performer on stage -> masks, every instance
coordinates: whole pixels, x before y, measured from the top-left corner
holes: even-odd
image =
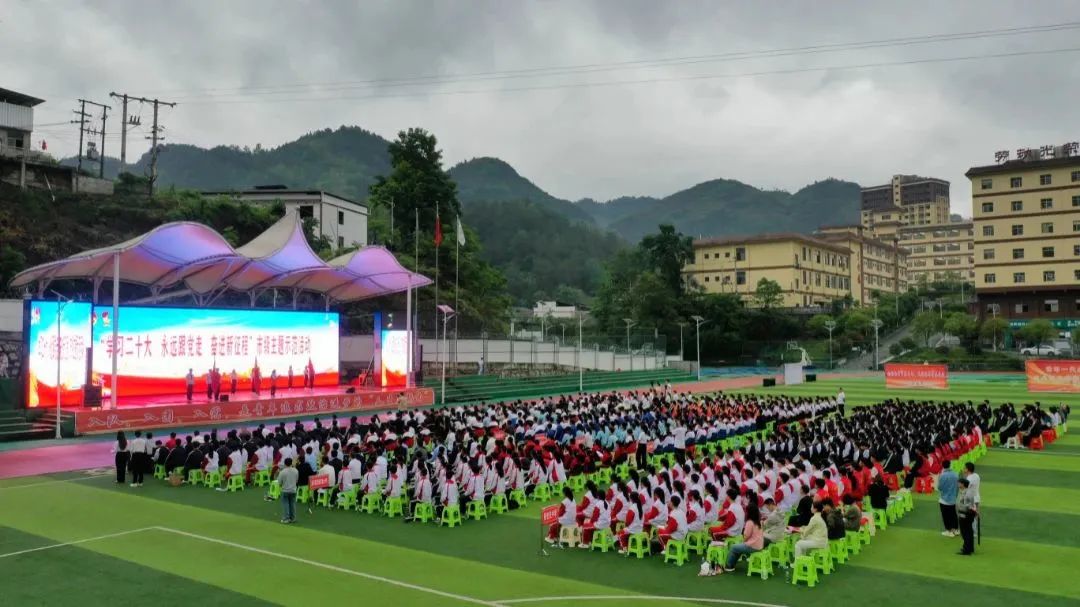
[[[213,399],[213,375],[212,370],[208,370],[205,375],[207,397],[208,401]]]
[[[257,396],[260,391],[261,373],[256,359],[255,365],[252,369],[252,390]]]
[[[189,404],[192,400],[195,381],[193,371],[190,367],[185,377],[186,389],[186,397]]]
[[[230,394],[234,395],[236,394],[238,377],[235,368],[231,371],[230,380]]]
[[[276,384],[277,374],[276,369],[272,369],[270,376],[270,394],[273,398],[276,394]]]
[[[221,373],[219,369],[215,366],[212,370],[213,392],[213,401],[220,401],[221,385]]]
[[[291,363],[288,368],[287,377],[287,388],[292,389],[293,387],[293,379],[294,375]]]

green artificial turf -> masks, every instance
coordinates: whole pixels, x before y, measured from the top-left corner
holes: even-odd
[[[108,476],[90,477],[79,473],[0,480],[0,602],[6,605],[78,604],[82,607],[149,602],[158,605],[239,605],[256,604],[315,605],[342,601],[376,605],[641,605],[658,606],[722,604],[725,600],[789,606],[886,605],[1075,605],[1080,599],[1080,576],[1074,575],[1080,552],[1080,458],[1071,451],[1080,445],[1080,434],[1066,436],[1040,453],[993,450],[978,463],[982,476],[986,535],[975,557],[957,557],[960,539],[942,538],[936,496],[916,496],[916,510],[878,534],[869,547],[813,589],[785,584],[783,574],[768,580],[746,577],[742,565],[736,575],[696,578],[697,559],[680,569],[655,556],[641,560],[574,549],[547,549],[549,556],[539,556],[539,504],[451,530],[352,512],[301,509],[298,525],[280,525],[278,503],[264,501],[258,489],[229,494],[198,487],[173,487],[151,478],[142,489],[115,485]],[[13,552],[117,533],[126,534],[21,554]],[[854,402],[858,383],[844,382],[850,400]],[[1000,386],[988,382],[987,395]]]

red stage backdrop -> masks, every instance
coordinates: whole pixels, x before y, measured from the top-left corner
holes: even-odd
[[[947,366],[942,364],[921,364],[885,363],[886,387],[891,388],[915,388],[948,389],[948,373]]]
[[[1074,360],[1028,360],[1025,364],[1028,388],[1030,392],[1068,392],[1075,393],[1080,392],[1080,361]]]
[[[76,432],[83,434],[154,428],[218,425],[224,426],[246,421],[254,421],[273,417],[306,416],[394,409],[399,407],[403,395],[406,407],[413,408],[434,405],[434,391],[429,388],[415,388],[409,390],[317,396],[286,397],[246,402],[232,402],[163,406],[110,410],[89,410],[76,412]]]

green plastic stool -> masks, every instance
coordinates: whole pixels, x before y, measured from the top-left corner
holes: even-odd
[[[194,485],[202,484],[204,481],[204,476],[202,470],[197,468],[194,468],[188,471],[187,480],[188,483]]]
[[[336,505],[337,508],[344,510],[355,509],[357,502],[357,490],[358,486],[354,485],[350,491],[339,494]]]
[[[758,573],[764,581],[766,579],[773,574],[773,570],[772,559],[768,550],[761,550],[750,554],[748,558],[748,563],[747,576],[751,576]]]
[[[418,502],[413,509],[413,519],[419,522],[423,522],[425,523],[434,520],[434,506],[429,502]]]
[[[848,552],[847,542],[846,539],[829,540],[829,554],[833,561],[838,564],[843,564],[847,562]]]
[[[768,547],[768,551],[771,559],[774,563],[781,565],[787,565],[791,560],[792,551],[791,544],[786,539],[780,541],[771,543]]]
[[[321,489],[316,492],[315,503],[318,506],[322,506],[327,508],[331,507],[330,499],[331,495],[331,491],[328,489]]]
[[[527,505],[527,498],[526,494],[524,490],[519,488],[511,490],[509,495],[509,499],[515,502],[519,508]]]
[[[166,476],[165,466],[161,464],[155,464],[154,468],[153,477],[162,480],[164,480]]]
[[[400,497],[390,497],[385,500],[383,508],[384,514],[389,518],[393,518],[396,516],[404,516],[404,498]]]
[[[800,556],[795,558],[791,580],[792,585],[796,585],[800,582],[804,582],[807,586],[812,588],[816,586],[819,580],[817,569],[813,556]]]
[[[301,503],[306,504],[311,502],[313,498],[312,492],[309,486],[305,485],[297,486],[297,500]]]
[[[871,537],[870,530],[868,525],[862,525],[857,533],[860,543],[865,546],[871,544]]]
[[[835,569],[832,557],[828,549],[816,549],[811,551],[810,555],[814,560],[814,564],[822,573],[827,574],[832,573]]]
[[[440,518],[439,523],[442,527],[444,525],[450,528],[462,525],[462,520],[460,506],[455,504],[456,505],[449,505],[445,507]]]
[[[222,480],[222,473],[218,470],[205,473],[203,479],[203,484],[207,487],[220,487]]]
[[[467,503],[466,508],[466,517],[475,520],[479,520],[487,517],[487,512],[483,500],[475,500]]]
[[[888,502],[886,510],[886,517],[888,520],[889,524],[894,524],[898,521],[902,514],[902,504],[900,500],[892,500]]]
[[[633,555],[642,560],[650,552],[649,537],[647,533],[636,533],[629,536],[628,541],[627,556]]]
[[[609,529],[596,529],[593,533],[592,540],[590,544],[590,550],[594,550],[598,549],[605,554],[610,549],[614,548],[615,540]]]
[[[552,486],[546,483],[540,483],[535,486],[532,496],[533,500],[544,501],[549,501],[552,496]]]
[[[888,528],[888,518],[885,510],[876,509],[872,510],[872,514],[875,526],[877,529],[884,530]]]
[[[856,555],[860,553],[862,548],[862,540],[860,539],[858,531],[847,531],[845,534],[845,538],[846,548],[849,555]]]
[[[664,562],[674,562],[678,566],[684,565],[689,559],[687,547],[685,541],[670,539],[667,543],[664,550]]]
[[[906,512],[912,512],[914,508],[914,503],[912,495],[910,492],[902,492],[901,495],[901,501],[903,505]]]
[[[723,566],[726,562],[729,550],[726,544],[710,543],[706,550],[706,554],[705,558],[707,562],[716,565]]]
[[[574,493],[579,493],[584,490],[586,483],[586,477],[580,474],[569,477],[568,481],[568,485],[576,492]]]
[[[229,477],[226,489],[230,492],[241,491],[245,488],[244,484],[244,480],[242,475],[235,475],[230,477]]]
[[[275,480],[270,483],[267,493],[267,497],[271,499],[276,499],[280,498],[282,492],[280,482]]]
[[[703,530],[698,531],[692,531],[688,533],[685,540],[688,552],[692,552],[699,556],[703,555],[710,541],[707,532]]]
[[[496,493],[491,496],[490,504],[487,506],[491,513],[500,514],[505,513],[509,510],[507,498],[505,494],[500,494]]]
[[[550,483],[552,495],[557,496],[562,495],[563,490],[566,486],[566,481],[557,481],[559,482]]]
[[[358,510],[370,514],[378,513],[382,507],[381,495],[377,493],[367,493],[362,496]]]
[[[270,473],[270,469],[260,470],[255,473],[253,480],[253,485],[259,487],[268,485],[271,480]]]

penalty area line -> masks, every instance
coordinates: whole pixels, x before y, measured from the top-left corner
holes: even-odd
[[[735,605],[750,607],[786,607],[776,604],[717,598],[686,596],[636,595],[573,595],[571,596],[561,596],[503,599],[495,602],[502,605],[510,605],[549,602],[573,602],[594,600],[603,601],[677,601],[681,602]]]
[[[108,539],[146,531],[156,530],[158,527],[145,527],[131,530],[102,535],[68,542],[59,543],[27,549],[1,554],[0,559],[36,552],[58,548],[83,544],[90,542]]]

